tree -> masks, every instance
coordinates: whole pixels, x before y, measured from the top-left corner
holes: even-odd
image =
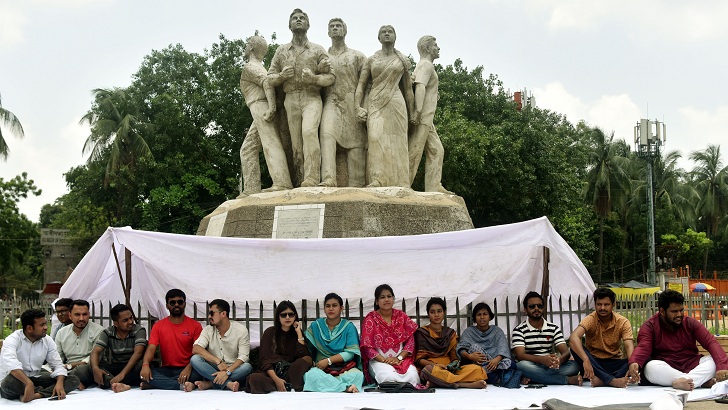
[[[31,295],[40,286],[41,270],[38,256],[39,248],[39,232],[36,225],[28,219],[25,215],[20,213],[17,205],[19,201],[29,195],[40,195],[41,191],[34,185],[34,181],[27,179],[27,173],[23,173],[10,180],[0,179],[0,293],[9,292],[16,289],[27,295]]]
[[[83,153],[91,152],[87,164],[93,164],[105,157],[107,163],[104,184],[108,185],[113,174],[118,172],[122,166],[127,166],[133,170],[140,158],[154,158],[145,137],[151,131],[151,124],[146,122],[140,117],[138,108],[134,105],[124,89],[115,88],[111,89],[97,89],[93,90],[95,102],[91,110],[81,118],[81,123],[87,122],[91,128],[91,133],[84,144]]]
[[[691,152],[690,159],[697,163],[689,175],[700,198],[697,203],[696,212],[699,218],[700,225],[704,227],[708,238],[718,237],[720,223],[728,214],[728,167],[723,167],[719,145],[709,145],[705,150]],[[707,272],[708,253],[709,249],[705,248],[703,270]]]
[[[11,112],[2,107],[2,99],[0,95],[0,158],[6,161],[9,153],[9,148],[5,139],[2,133],[2,125],[8,126],[9,131],[20,138],[24,137],[24,132],[21,124],[17,117]]]
[[[620,197],[629,183],[629,179],[626,170],[628,161],[625,155],[630,151],[623,140],[614,141],[614,132],[608,138],[600,128],[592,128],[589,134],[590,149],[589,156],[589,166],[586,179],[586,187],[584,197],[586,203],[592,205],[596,211],[599,223],[599,248],[596,281],[600,284],[602,277],[602,267],[604,243],[604,220]]]

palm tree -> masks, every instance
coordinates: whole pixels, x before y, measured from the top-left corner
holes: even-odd
[[[613,207],[628,188],[629,178],[627,171],[628,160],[626,156],[630,149],[623,140],[614,141],[614,132],[608,138],[601,129],[595,127],[588,131],[588,142],[590,147],[587,177],[587,183],[584,196],[586,203],[594,206],[599,222],[599,243],[598,266],[596,278],[598,283],[601,282],[604,238],[604,220]]]
[[[24,138],[24,132],[21,124],[17,117],[11,112],[3,108],[2,107],[2,99],[0,95],[0,125],[4,125],[9,128],[9,131],[20,138]],[[0,126],[0,158],[4,161],[6,161],[9,153],[9,148],[2,133],[2,129]]]
[[[83,153],[91,152],[88,162],[89,165],[103,159],[108,155],[105,178],[105,186],[109,183],[112,174],[117,173],[122,166],[128,166],[133,169],[139,158],[154,158],[145,138],[151,130],[151,124],[144,122],[124,89],[114,88],[113,90],[103,89],[93,89],[95,100],[93,108],[81,118],[81,123],[88,122],[91,128],[91,133],[84,144]]]
[[[678,160],[682,157],[679,151],[670,151],[663,156],[655,159],[653,163],[653,183],[655,207],[669,210],[684,226],[694,226],[695,220],[695,203],[699,197],[697,191],[687,183],[685,171],[678,166]],[[646,187],[646,176],[639,179],[636,195],[644,200]],[[643,168],[643,174],[647,169]]]
[[[692,152],[689,158],[697,164],[690,173],[691,179],[700,198],[697,204],[696,211],[700,221],[705,228],[708,238],[713,238],[718,235],[720,222],[728,213],[728,167],[723,167],[719,145],[709,145],[705,150]],[[703,269],[707,270],[707,263],[708,251],[706,250]]]

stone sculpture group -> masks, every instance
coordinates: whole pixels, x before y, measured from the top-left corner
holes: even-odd
[[[309,18],[301,9],[294,9],[289,18],[289,27],[293,35],[291,42],[278,47],[267,72],[261,62],[268,48],[265,39],[259,36],[249,38],[245,50],[246,63],[241,74],[240,88],[254,119],[240,150],[243,180],[243,189],[240,198],[256,193],[285,190],[297,187],[337,187],[342,183],[350,187],[397,187],[410,188],[424,152],[426,158],[425,169],[425,191],[452,194],[441,185],[444,150],[433,123],[438,96],[438,77],[433,64],[440,51],[434,36],[425,35],[417,43],[420,58],[411,77],[409,59],[395,48],[396,32],[392,26],[382,26],[377,35],[382,48],[368,59],[361,52],[348,48],[345,41],[347,26],[341,18],[334,18],[329,21],[328,34],[333,42],[328,52],[321,46],[308,41]],[[259,155],[262,148],[273,186],[261,190]],[[339,178],[337,183],[337,172],[346,174],[346,178]]]

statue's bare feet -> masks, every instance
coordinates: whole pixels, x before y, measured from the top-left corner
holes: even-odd
[[[292,189],[291,187],[285,187],[274,185],[270,187],[262,190],[262,192],[274,192]]]
[[[694,390],[694,383],[692,379],[686,378],[679,378],[672,382],[672,387],[679,390],[683,390],[690,391]]]
[[[124,392],[125,391],[130,390],[130,386],[124,383],[115,383],[111,384],[111,389],[116,393]]]
[[[456,195],[455,193],[448,190],[441,185],[431,191],[432,192],[437,192],[449,195]]]
[[[195,386],[202,391],[205,390],[209,389],[213,386],[212,382],[207,380],[202,380],[204,381],[198,381],[194,382]]]
[[[314,187],[318,185],[318,183],[312,180],[306,179],[301,183],[300,187]]]
[[[323,181],[318,185],[321,187],[336,187],[337,185],[334,181],[330,181],[326,180],[327,181]]]

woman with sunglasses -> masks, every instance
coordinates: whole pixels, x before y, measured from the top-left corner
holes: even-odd
[[[418,329],[415,334],[416,349],[415,364],[421,371],[421,378],[438,387],[457,388],[484,388],[488,386],[485,381],[487,377],[484,368],[475,364],[468,364],[448,370],[448,365],[458,360],[457,351],[458,337],[454,330],[444,325],[444,321],[446,314],[446,303],[442,298],[434,297],[428,301],[426,307],[430,323]]]
[[[265,330],[260,341],[260,371],[249,376],[248,389],[251,393],[268,393],[274,391],[289,391],[291,388],[301,392],[303,388],[303,375],[311,368],[312,362],[298,319],[296,307],[290,301],[284,300],[275,309],[275,325]]]
[[[391,381],[396,382],[408,382],[414,385],[419,384],[419,375],[413,364],[412,352],[415,352],[414,336],[417,326],[403,311],[394,308],[394,293],[391,287],[385,283],[376,288],[375,295],[374,310],[366,316],[362,325],[361,336],[361,346],[365,379],[370,383],[372,378],[378,383]]]
[[[330,293],[325,296],[324,303],[324,310],[326,317],[319,318],[311,324],[306,331],[305,335],[315,359],[314,365],[304,376],[304,391],[329,392],[344,392],[355,393],[361,391],[364,378],[361,368],[361,355],[359,347],[359,338],[357,330],[353,323],[341,317],[343,306],[343,299],[335,293]]]
[[[492,310],[488,304],[482,302],[475,305],[472,311],[473,325],[465,329],[457,346],[457,352],[463,363],[471,363],[481,366],[486,370],[487,377],[491,384],[499,384],[503,370],[516,368],[515,363],[512,359],[508,342],[503,330],[496,326],[490,326],[490,322],[494,317]]]

